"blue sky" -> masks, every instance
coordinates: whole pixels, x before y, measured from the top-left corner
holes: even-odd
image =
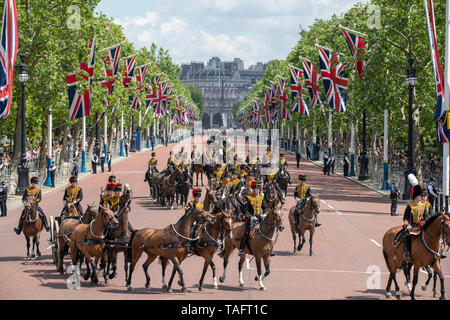
[[[266,62],[271,59],[284,59],[296,44],[299,38],[300,24],[304,29],[313,24],[315,19],[328,19],[333,13],[339,14],[349,9],[357,2],[367,3],[369,0],[167,0],[163,1],[135,0],[102,0],[95,12],[101,11],[107,15],[114,18],[115,22],[123,26],[127,38],[138,48],[150,46],[152,42],[168,50],[174,61],[179,64],[194,61],[206,61],[213,56],[218,56],[223,60],[229,61],[236,57],[243,59],[246,67],[257,62]]]

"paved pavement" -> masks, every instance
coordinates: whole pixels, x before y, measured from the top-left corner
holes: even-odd
[[[205,278],[205,291],[199,293],[197,284],[201,274],[203,259],[195,256],[187,259],[182,265],[189,293],[181,293],[179,285],[173,284],[174,293],[169,294],[162,290],[160,281],[161,267],[156,261],[148,268],[152,279],[150,292],[144,289],[145,278],[140,265],[146,260],[142,257],[133,275],[133,293],[126,292],[122,256],[119,257],[119,277],[104,285],[102,279],[99,286],[93,286],[82,279],[80,290],[68,290],[66,283],[67,276],[60,276],[52,262],[47,240],[48,232],[41,236],[41,249],[44,253],[39,260],[25,262],[26,245],[24,236],[18,236],[12,231],[17,222],[21,209],[11,210],[7,218],[0,218],[0,239],[3,244],[0,248],[0,299],[87,299],[125,300],[130,299],[229,300],[266,299],[270,300],[327,299],[384,299],[384,291],[387,281],[387,270],[382,254],[381,243],[384,232],[393,226],[401,224],[405,205],[399,205],[397,218],[389,215],[390,202],[386,197],[340,176],[324,176],[319,167],[311,162],[302,161],[299,169],[295,167],[295,156],[288,154],[289,170],[295,183],[289,187],[288,200],[283,208],[285,229],[279,236],[275,248],[276,256],[272,258],[270,276],[264,281],[267,291],[258,291],[258,284],[253,279],[256,274],[255,261],[250,261],[250,270],[245,269],[243,278],[246,283],[244,288],[239,287],[237,267],[237,250],[231,256],[226,282],[216,290],[212,288],[212,277],[210,269]],[[162,228],[174,222],[184,213],[182,209],[173,210],[157,207],[148,197],[148,187],[144,180],[144,175],[150,155],[148,150],[131,156],[113,165],[113,172],[120,182],[131,184],[134,195],[130,220],[136,230],[147,227]],[[293,192],[299,173],[305,173],[313,192],[318,193],[321,200],[321,212],[319,218],[322,226],[316,230],[313,249],[316,256],[310,258],[308,242],[301,253],[293,254],[293,242],[287,219],[287,212],[295,203]],[[106,183],[109,173],[88,176],[80,182],[85,196],[83,207],[88,203],[98,203],[100,190]],[[41,205],[48,217],[59,215],[62,205],[63,187],[45,195]],[[156,148],[159,170],[164,168],[171,146]],[[421,272],[416,293],[417,299],[432,299],[431,287],[425,293],[419,289],[426,277]],[[450,285],[450,271],[448,260],[442,260],[446,286]],[[404,296],[408,293],[401,273],[397,275]],[[215,256],[218,276],[222,274],[222,258]],[[376,276],[372,270],[379,270],[379,282]],[[66,256],[66,266],[70,262]]]

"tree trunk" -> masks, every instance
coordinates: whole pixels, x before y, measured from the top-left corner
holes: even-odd
[[[63,138],[60,155],[59,163],[59,167],[62,167],[63,162],[65,158],[67,151],[68,134],[70,126],[69,122],[68,122],[64,125],[63,134]],[[70,159],[69,160],[70,162]]]
[[[420,109],[417,104],[416,97],[416,92],[414,88],[413,95],[413,107],[412,105],[413,111],[413,159],[414,167],[417,171],[417,177],[420,183],[423,183],[422,179],[422,175],[421,156],[424,152],[424,144],[422,136],[420,134]]]
[[[111,147],[112,143],[113,129],[116,118],[114,114],[110,116],[112,117],[111,118],[110,121],[111,125],[109,129],[107,140],[109,142],[107,142],[108,147],[107,151],[111,151],[112,148]]]
[[[82,120],[81,118],[81,121],[77,121],[75,125],[73,132],[72,130],[73,136],[74,149],[75,151],[78,147],[80,143],[81,132],[81,128],[82,124],[80,123]],[[79,152],[81,153],[82,148],[80,148]]]
[[[42,139],[40,145],[39,166],[39,170],[43,170],[46,168],[48,149],[49,148],[48,143],[48,129],[49,125],[47,116],[45,116],[45,120],[43,124],[42,131]]]

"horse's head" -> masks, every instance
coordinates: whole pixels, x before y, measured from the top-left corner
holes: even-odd
[[[196,223],[213,222],[214,224],[215,220],[215,216],[208,213],[207,211],[199,210],[195,208],[195,209],[191,210],[194,215],[194,221],[198,222]]]
[[[229,213],[224,212],[220,212],[216,217],[220,225],[219,228],[220,229],[225,232],[226,239],[227,238],[232,238],[232,220],[230,215],[229,214]]]
[[[442,222],[443,228],[443,237],[446,244],[446,245],[450,247],[450,216],[446,214],[443,214]]]
[[[119,226],[119,222],[114,215],[114,212],[100,205],[100,210],[101,218],[103,219],[103,223],[106,227],[111,228],[116,228]]]
[[[124,190],[122,195],[120,199],[125,203],[132,200],[133,192],[131,188],[127,183],[124,187]]]
[[[95,204],[91,204],[91,205],[88,204],[87,208],[83,215],[82,220],[82,221],[84,224],[88,224],[94,220],[97,216],[98,213],[96,208]]]
[[[215,192],[211,189],[207,188],[206,197],[210,203],[215,204],[218,200]]]
[[[281,214],[279,209],[273,209],[275,208],[269,210],[269,212],[268,217],[270,214],[272,221],[272,226],[276,229],[281,232],[285,229]],[[267,220],[267,217],[266,218]]]
[[[313,194],[310,198],[309,202],[314,214],[319,214],[320,212],[320,200],[317,194]]]

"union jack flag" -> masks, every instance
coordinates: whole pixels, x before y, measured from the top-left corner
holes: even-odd
[[[313,108],[316,104],[320,105],[322,104],[319,93],[321,90],[318,84],[319,78],[317,70],[315,69],[315,65],[308,61],[304,59],[302,59],[302,66],[306,83],[310,96],[311,100],[311,108]]]
[[[134,73],[136,61],[136,55],[132,56],[132,57],[125,59],[124,63],[125,67],[125,71],[123,74],[123,86],[127,89],[129,85],[134,77]]]
[[[134,95],[129,95],[129,101],[131,109],[136,110],[139,108],[140,104],[139,98],[137,97],[132,96]]]
[[[6,119],[9,115],[12,101],[13,85],[13,77],[14,67],[17,55],[18,47],[18,28],[16,4],[16,0],[5,0],[4,13],[3,17],[0,50],[0,59],[1,63],[0,68],[0,119]]]
[[[87,75],[82,73],[78,74],[82,77],[87,81],[89,81],[89,89],[84,92],[83,95],[80,95],[77,90],[77,75],[74,73],[66,76],[66,83],[68,87],[69,106],[70,110],[69,112],[70,120],[78,119],[85,116],[89,116],[91,112],[91,98],[93,78],[94,72],[95,61],[96,37],[90,41],[89,49],[90,49],[90,63],[80,63],[80,69],[88,74]]]
[[[136,80],[138,84],[138,86],[137,90],[140,91],[144,86],[145,79],[149,68],[149,64],[146,65],[141,67],[137,69]]]
[[[345,64],[343,63],[338,63],[339,56],[336,54],[331,54],[330,50],[326,49],[322,47],[318,47],[321,72],[322,78],[324,85],[328,102],[332,108],[339,112],[345,112],[346,108],[346,95],[341,92],[341,90],[347,89],[348,81],[347,74],[343,71]]]
[[[156,75],[154,79],[155,83],[158,84],[159,84],[160,81],[162,76],[162,73],[161,73],[157,75]]]
[[[286,81],[282,77],[278,76],[279,87],[279,95],[281,106],[281,107],[285,107],[283,106],[287,105],[288,101],[286,90]]]
[[[103,67],[106,79],[102,83],[103,87],[107,88],[108,92],[108,96],[112,95],[114,88],[118,71],[120,54],[121,46],[120,45],[108,50],[108,54],[104,61],[103,60],[104,67]]]
[[[171,85],[166,85],[163,92],[163,97],[164,99],[162,100],[163,104],[163,109],[164,115],[170,114],[170,105],[172,100],[171,96],[170,98],[173,88],[173,86]]]
[[[293,66],[289,66],[290,70],[291,84],[292,108],[292,112],[298,112],[304,115],[309,116],[309,111],[307,106],[303,98],[302,91],[303,89],[300,83],[302,75],[303,75],[303,71]]]
[[[443,75],[439,53],[439,51],[436,34],[435,20],[434,9],[432,0],[424,0],[424,4],[427,21],[427,24],[432,61],[435,79],[435,83],[437,96],[437,100],[435,118],[437,122],[437,130],[438,142],[447,143],[450,141],[450,114],[448,110],[444,110],[444,88]]]
[[[353,57],[361,80],[364,78],[364,67],[368,64],[363,59],[364,54],[366,49],[366,39],[363,37],[355,34],[341,27],[342,30],[347,41],[348,46]]]
[[[271,119],[271,106],[270,106],[268,94],[267,93],[264,96],[264,100],[263,98],[262,103],[264,111],[264,117],[266,121],[267,124],[269,124]]]
[[[157,92],[153,93],[155,95],[153,99],[152,104],[154,115],[155,118],[159,118],[165,115],[164,104],[163,100],[164,101],[168,97],[164,96],[164,94],[167,89],[166,88],[168,82],[167,80],[163,82],[158,84]]]
[[[281,114],[282,119],[287,120],[292,120],[292,118],[288,110],[284,105],[281,109],[282,115]]]
[[[277,103],[276,99],[279,97],[280,93],[278,87],[273,83],[272,82],[272,86],[271,93],[272,93],[271,100],[272,112],[277,109]]]
[[[146,92],[146,110],[144,115],[146,115],[150,109],[153,105],[153,100],[155,97],[155,93],[151,87],[147,85],[146,86],[145,90]]]

